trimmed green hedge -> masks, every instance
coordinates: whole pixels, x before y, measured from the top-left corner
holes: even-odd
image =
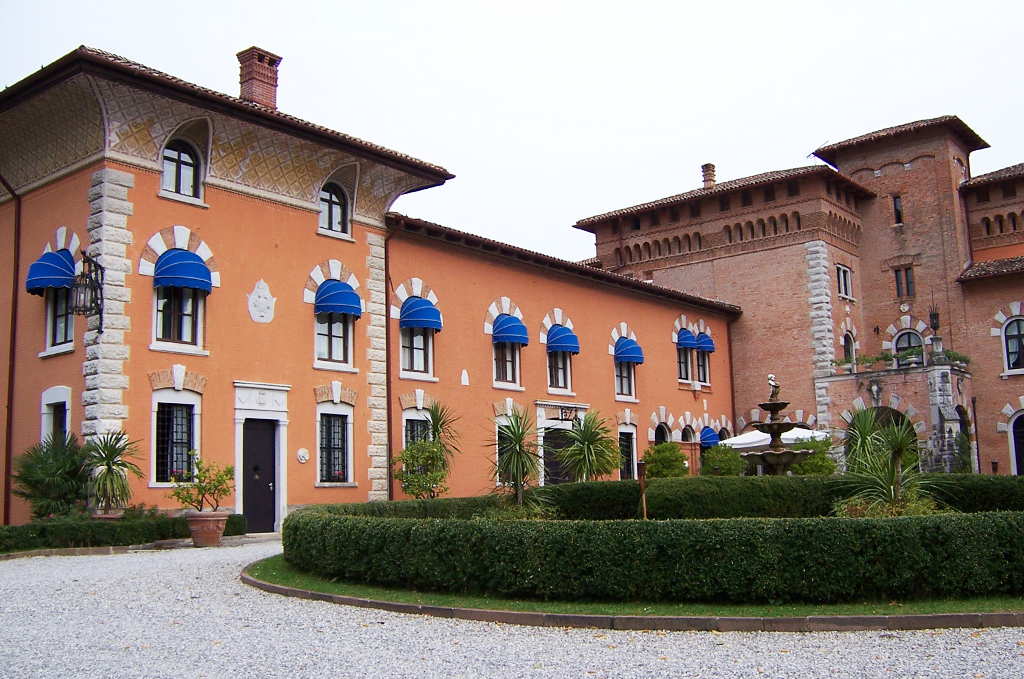
[[[471,592],[524,598],[555,599],[756,602],[828,602],[1024,594],[1024,513],[1003,513],[944,515],[890,519],[736,519],[708,521],[485,521],[380,518],[348,515],[322,508],[307,508],[289,515],[283,529],[284,556],[291,564],[319,575],[420,590]]]
[[[36,549],[113,546],[145,544],[160,540],[189,538],[189,531],[185,517],[170,517],[160,516],[118,521],[58,519],[33,522],[25,525],[0,527],[0,553]],[[247,523],[244,515],[232,514],[228,519],[224,536],[247,534]]]
[[[487,495],[455,498],[442,498],[427,500],[409,500],[328,505],[321,505],[310,507],[324,512],[341,515],[387,518],[444,519],[471,519],[498,505],[503,499],[498,495]]]

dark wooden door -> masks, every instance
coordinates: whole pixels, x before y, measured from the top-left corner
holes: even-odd
[[[270,420],[246,419],[243,425],[243,497],[242,510],[247,519],[248,531],[252,533],[273,532],[276,515],[276,432],[277,422]]]
[[[554,451],[560,450],[568,446],[570,442],[564,431],[556,429],[545,429],[543,445],[544,451],[544,467],[545,485],[564,483],[571,480],[564,466],[555,458]]]
[[[1016,417],[1013,427],[1013,432],[1014,452],[1016,457],[1017,475],[1024,475],[1024,415]]]

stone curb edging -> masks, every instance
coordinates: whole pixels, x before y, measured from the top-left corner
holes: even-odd
[[[37,557],[106,555],[117,554],[139,551],[169,550],[193,547],[191,538],[173,538],[143,544],[131,545],[67,548],[48,548],[5,553],[0,553],[0,562],[15,559]],[[281,539],[277,534],[245,534],[234,536],[223,537],[221,546],[231,546],[235,543],[248,543],[269,541]]]
[[[249,570],[257,561],[243,568],[240,576],[242,583],[267,592],[297,598],[407,614],[431,615],[437,617],[543,627],[569,627],[626,630],[792,632],[892,630],[916,630],[950,628],[1024,627],[1024,612],[1010,613],[921,614],[917,615],[867,616],[746,617],[644,616],[561,614],[444,607],[383,601],[322,593],[260,581],[249,574]]]

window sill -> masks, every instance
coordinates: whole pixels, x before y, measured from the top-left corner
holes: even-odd
[[[576,397],[576,393],[568,389],[565,389],[549,387],[547,393],[551,395],[561,396]]]
[[[313,368],[317,370],[321,370],[356,374],[360,371],[358,369],[348,364],[338,363],[326,360],[316,359],[313,364]]]
[[[199,207],[205,209],[209,209],[209,205],[205,203],[202,199],[172,192],[161,189],[157,195],[160,198]]]
[[[615,395],[615,401],[620,402],[624,402],[637,404],[641,401],[633,397],[621,395]]]
[[[1002,379],[1007,379],[1012,376],[1020,376],[1024,375],[1024,369],[1010,369],[999,374]]]
[[[53,347],[49,347],[38,355],[39,358],[45,358],[58,355],[73,353],[75,348],[73,342],[59,345]]]
[[[401,370],[399,374],[399,379],[426,382],[439,382],[439,378],[433,376],[426,373],[420,373]]]
[[[493,381],[493,389],[524,392],[526,387],[517,384],[505,382]]]
[[[838,299],[848,302],[855,303],[857,302],[856,298],[841,294],[837,294]]]
[[[319,235],[347,242],[356,243],[355,239],[349,234],[341,232],[318,228],[317,233]]]
[[[147,487],[154,489],[171,489],[175,488],[175,484],[168,482],[149,482]]]
[[[208,356],[210,352],[193,345],[155,341],[148,346],[151,351],[169,353],[182,354],[198,356]]]
[[[318,482],[313,485],[317,488],[358,488],[358,482]]]

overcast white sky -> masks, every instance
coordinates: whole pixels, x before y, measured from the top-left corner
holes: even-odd
[[[394,210],[567,259],[593,256],[593,236],[570,228],[578,219],[699,187],[701,163],[715,162],[719,181],[815,162],[806,156],[819,146],[892,125],[949,113],[958,115],[994,147],[971,156],[975,175],[1024,161],[1021,126],[1024,92],[1020,76],[1024,2],[881,2],[489,2],[453,1],[223,2],[34,2],[0,0],[0,87],[14,83],[82,44],[103,49],[218,91],[238,95],[237,51],[254,44],[283,56],[277,100],[280,110],[445,167],[458,176],[446,185],[400,198]]]

